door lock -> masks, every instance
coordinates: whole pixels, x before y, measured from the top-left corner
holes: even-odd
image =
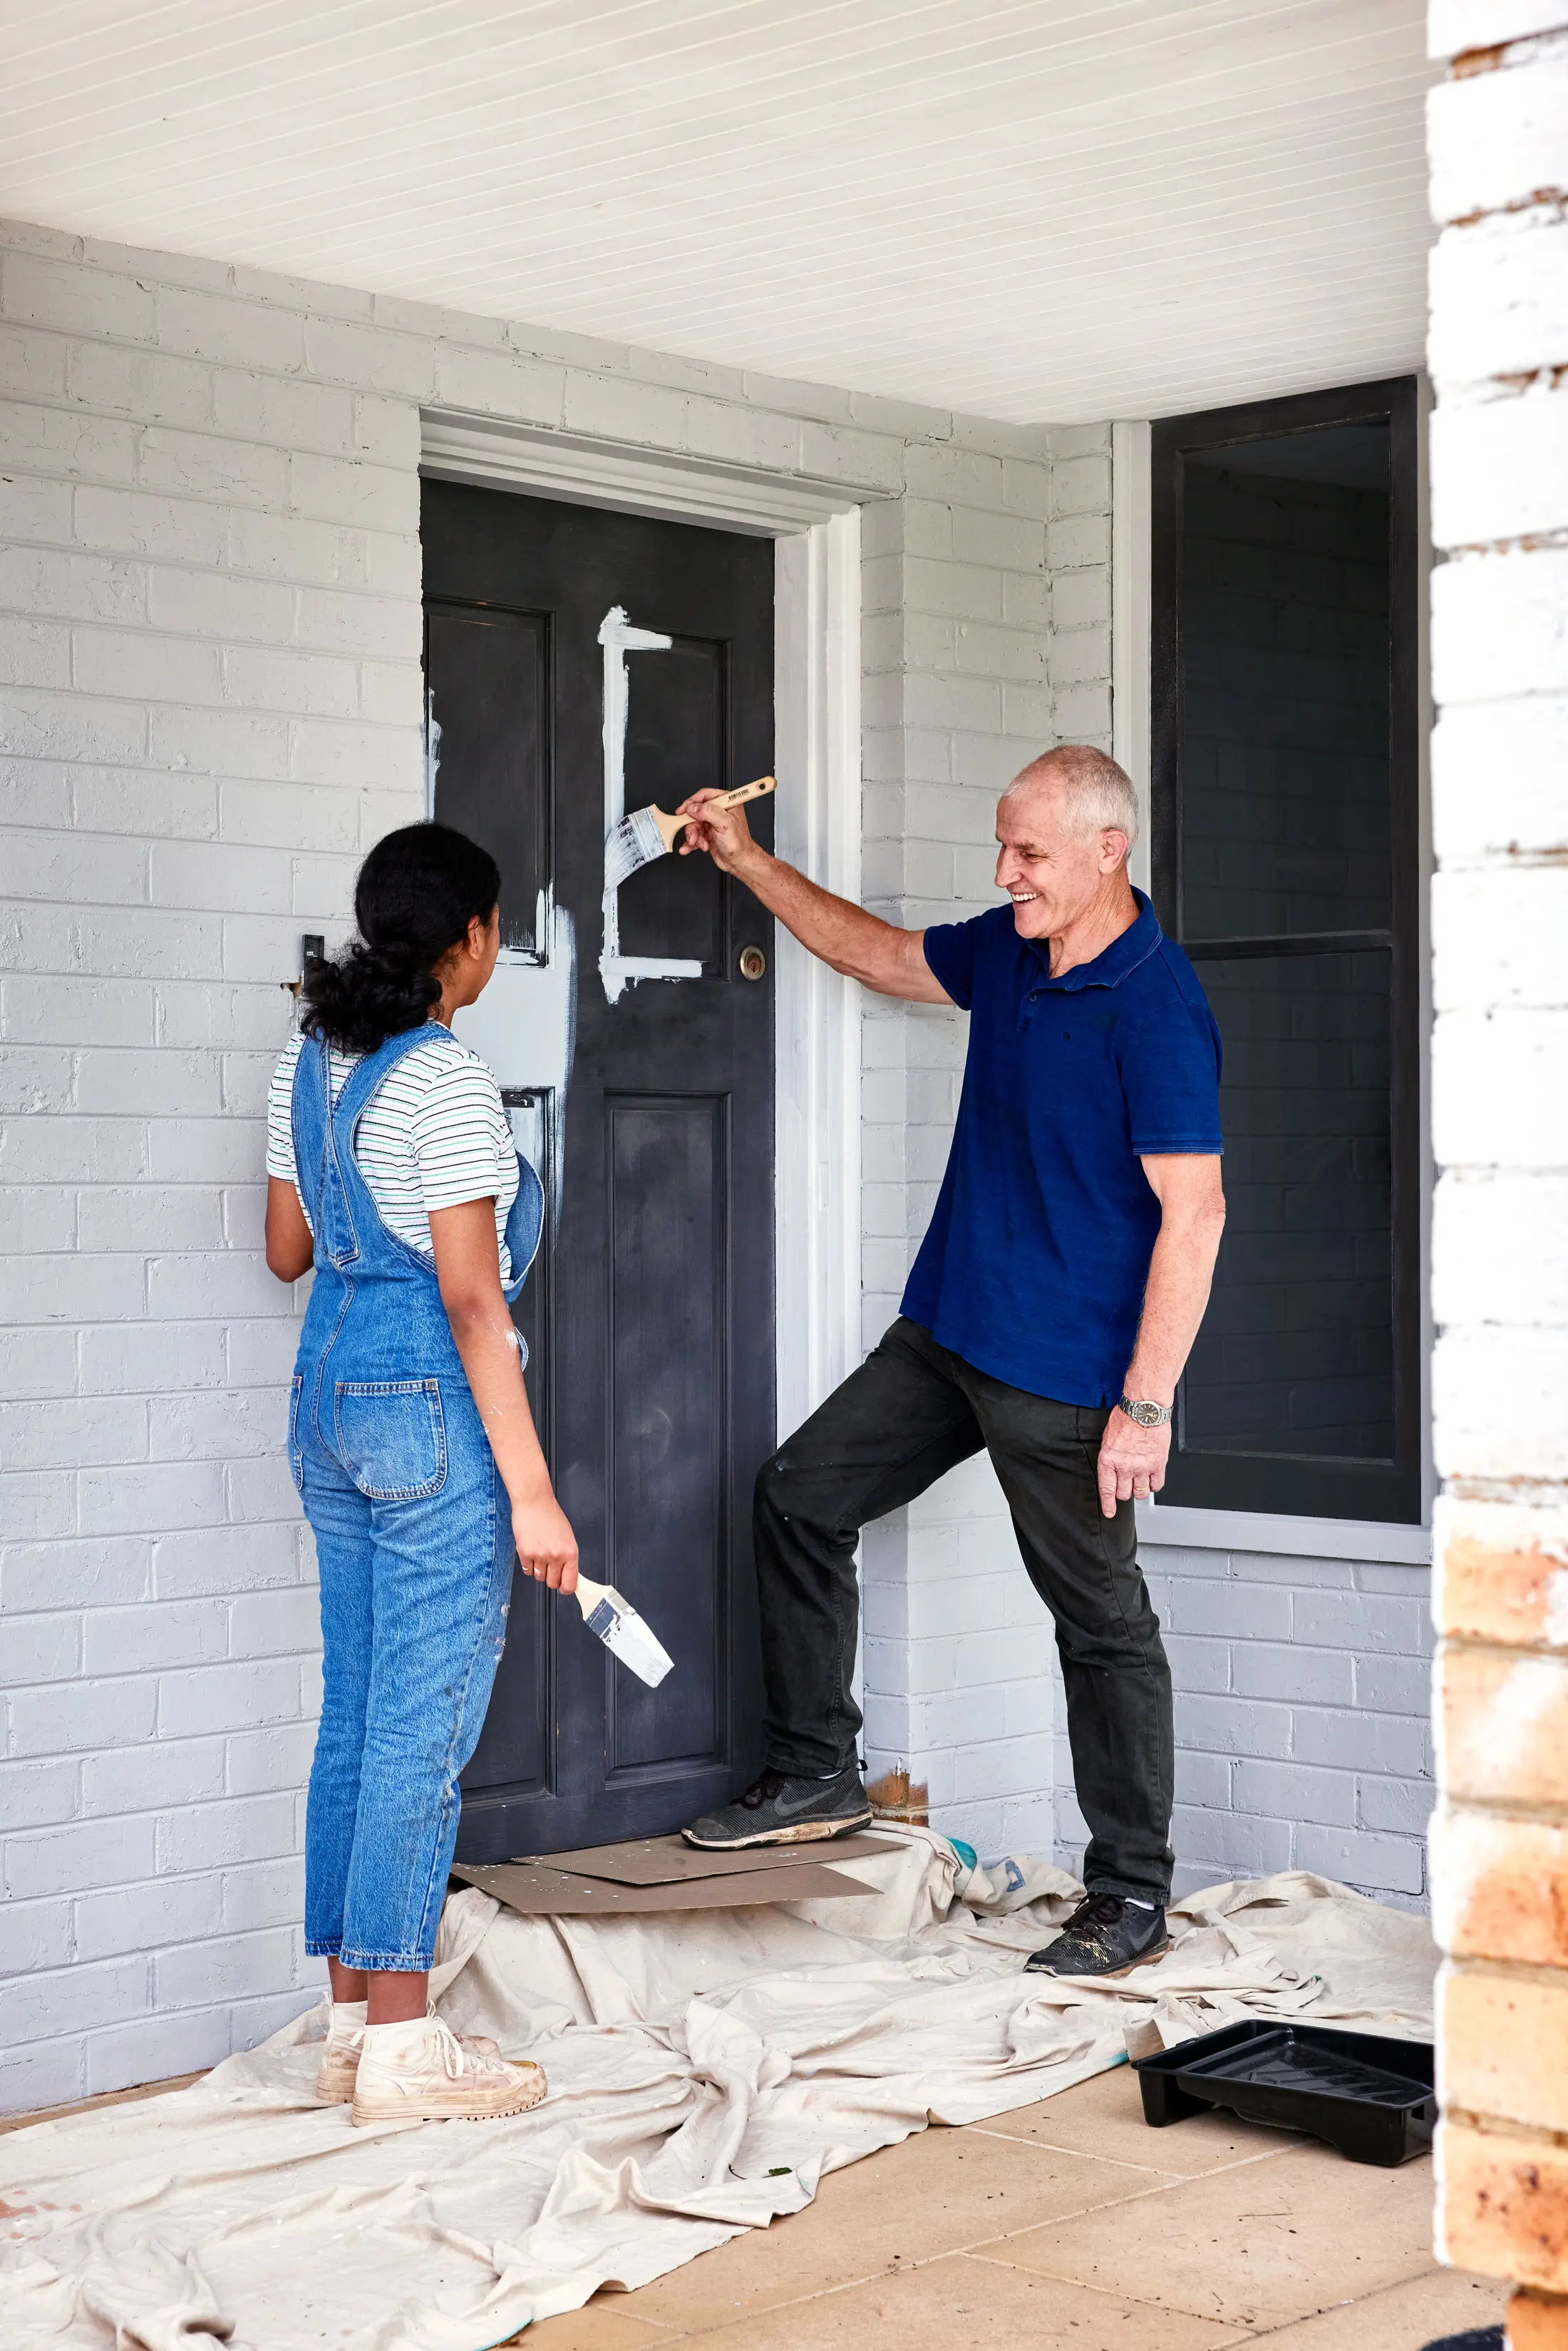
[[[767,971],[767,957],[762,948],[755,944],[744,946],[739,952],[737,965],[740,975],[744,979],[754,982],[761,979]]]

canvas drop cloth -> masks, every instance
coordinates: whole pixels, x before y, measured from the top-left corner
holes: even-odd
[[[1435,1958],[1424,1923],[1303,1873],[1214,1887],[1172,1911],[1174,1947],[1158,1964],[1099,1986],[1023,1975],[1020,1962],[1066,1915],[1080,1889],[1061,1872],[1027,1859],[973,1873],[940,1835],[913,1828],[889,1834],[886,1855],[854,1862],[865,1897],[706,1913],[603,1919],[517,1916],[473,1887],[448,1901],[433,1986],[445,2020],[543,2063],[550,2095],[536,2111],[504,2121],[351,2127],[346,2107],[317,2105],[311,2093],[325,2012],[318,2010],[184,2092],[38,2125],[0,2139],[0,2351],[150,2350],[479,2351],[540,2317],[580,2306],[601,2284],[638,2285],[812,2199],[821,2175],[934,2123],[963,2124],[1039,2100],[1124,2058],[1250,2013],[1285,2014],[1426,2037]]]

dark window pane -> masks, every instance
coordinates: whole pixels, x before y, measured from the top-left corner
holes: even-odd
[[[1228,1219],[1210,1305],[1186,1375],[1181,1440],[1185,1450],[1391,1460],[1395,1454],[1390,1191],[1390,956],[1377,952],[1204,960],[1197,967],[1225,1043],[1221,1102]]]
[[[544,738],[546,622],[543,616],[433,605],[427,615],[426,674],[436,767],[434,815],[479,842],[495,856],[502,875],[502,945],[514,950],[538,950],[538,905],[548,879],[546,747]]]
[[[1182,546],[1182,936],[1192,940],[1387,927],[1391,918],[1389,798],[1389,513],[1387,425],[1327,427],[1187,454],[1184,462]]]

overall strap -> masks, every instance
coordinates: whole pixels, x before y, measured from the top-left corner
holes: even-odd
[[[290,1119],[298,1185],[317,1243],[321,1245],[323,1229],[322,1196],[326,1186],[325,1160],[329,1143],[331,1114],[330,1077],[328,1049],[325,1040],[302,1034],[291,1087]]]
[[[538,1251],[544,1228],[546,1206],[542,1183],[531,1163],[518,1152],[518,1188],[506,1223],[505,1237],[511,1266],[511,1280],[503,1286],[506,1297],[512,1301],[520,1294]]]
[[[382,1242],[390,1245],[399,1261],[421,1262],[417,1254],[388,1231],[354,1156],[354,1139],[360,1119],[386,1077],[413,1050],[434,1038],[448,1040],[450,1032],[441,1024],[428,1021],[388,1037],[378,1049],[363,1057],[349,1075],[331,1113],[323,1164],[331,1170],[332,1185],[350,1243],[347,1255],[333,1255],[340,1265]]]

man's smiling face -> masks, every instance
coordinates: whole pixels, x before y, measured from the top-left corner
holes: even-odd
[[[1061,783],[1046,777],[1005,795],[998,803],[996,833],[999,848],[995,881],[1012,899],[1016,932],[1023,937],[1041,940],[1062,934],[1090,905],[1125,856],[1125,835],[1107,829],[1067,830],[1063,821],[1071,813],[1068,795]]]

